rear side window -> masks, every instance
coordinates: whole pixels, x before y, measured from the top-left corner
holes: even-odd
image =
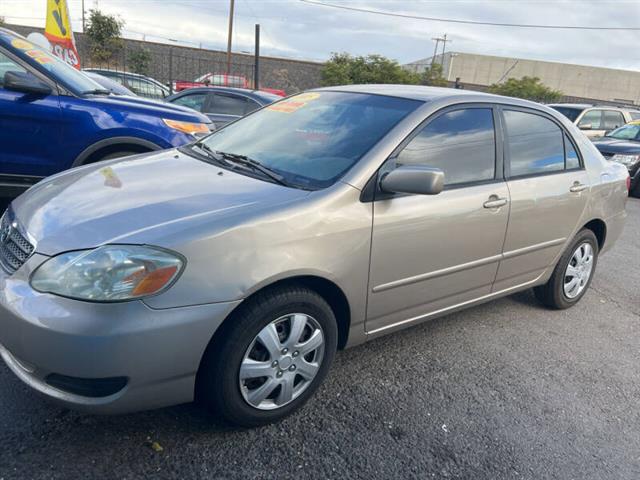
[[[541,116],[517,111],[508,111],[504,111],[507,135],[507,140],[510,156],[510,173],[512,177],[564,170],[564,147],[562,131],[556,124]]]
[[[242,97],[235,97],[226,95],[216,94],[214,96],[210,101],[210,105],[208,108],[212,114],[221,114],[239,116],[243,116],[247,107],[247,101]]]
[[[427,124],[419,134],[412,139],[398,155],[396,161],[397,165],[425,165],[441,169],[445,175],[445,185],[453,185],[490,180],[495,177],[495,160],[496,156],[493,114],[491,108],[467,108],[448,112],[439,116]]]
[[[540,115],[518,111],[505,110],[504,114],[506,133],[506,141],[509,153],[510,177],[517,177],[557,172],[580,167],[579,157],[573,145],[567,136],[557,124]]]
[[[623,116],[620,112],[614,111],[604,111],[604,130],[612,130],[617,128],[625,124]]]
[[[565,167],[567,170],[576,169],[580,168],[580,160],[578,155],[572,143],[566,134],[564,134],[565,154]]]

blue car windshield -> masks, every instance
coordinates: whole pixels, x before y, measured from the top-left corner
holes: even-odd
[[[308,189],[326,188],[336,182],[400,121],[423,103],[416,100],[358,93],[320,91],[303,93],[270,105],[214,133],[203,141],[211,150],[249,157],[282,176],[289,184]]]
[[[94,93],[102,92],[109,93],[109,91],[91,79],[86,75],[47,51],[27,40],[23,38],[6,34],[5,32],[0,32],[2,39],[6,41],[14,53],[48,72],[55,81],[59,82],[77,94]]]

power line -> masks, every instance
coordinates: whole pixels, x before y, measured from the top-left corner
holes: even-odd
[[[498,22],[487,22],[467,20],[432,17],[395,13],[383,11],[326,3],[314,0],[297,0],[300,2],[312,5],[327,7],[357,12],[374,14],[393,17],[413,19],[449,23],[488,26],[507,27],[528,28],[551,29],[587,30],[610,31],[640,31],[640,27],[607,27],[585,26],[553,25],[529,24],[504,23]]]

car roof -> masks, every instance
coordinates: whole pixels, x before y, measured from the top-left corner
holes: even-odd
[[[184,95],[188,93],[208,93],[217,91],[222,92],[235,93],[249,97],[256,100],[262,100],[260,101],[271,103],[282,98],[282,97],[271,93],[258,90],[246,89],[233,87],[215,86],[204,86],[200,87],[188,88],[168,97],[167,96],[167,101]]]
[[[583,109],[595,107],[594,106],[593,104],[589,104],[567,103],[554,103],[552,104],[548,104],[549,107],[559,107],[576,108]]]

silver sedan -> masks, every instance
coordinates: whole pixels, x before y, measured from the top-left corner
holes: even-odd
[[[570,308],[588,291],[599,255],[611,248],[623,229],[629,177],[623,165],[606,162],[588,140],[562,115],[544,106],[514,99],[455,90],[405,86],[350,86],[321,89],[284,99],[231,124],[193,145],[85,166],[46,179],[15,200],[2,218],[0,237],[0,354],[15,374],[35,390],[70,407],[103,414],[161,407],[198,399],[231,423],[254,426],[276,421],[302,406],[315,392],[328,372],[336,351],[448,313],[529,288],[551,309]]]

